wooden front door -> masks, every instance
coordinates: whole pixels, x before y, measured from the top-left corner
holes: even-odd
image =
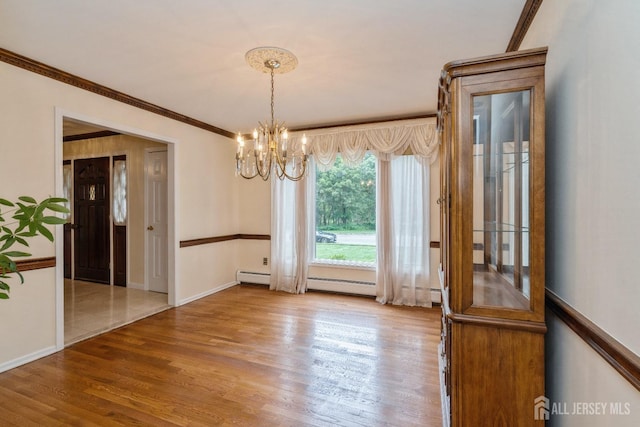
[[[110,191],[109,157],[74,160],[74,243],[75,279],[110,284],[110,248],[109,229]]]

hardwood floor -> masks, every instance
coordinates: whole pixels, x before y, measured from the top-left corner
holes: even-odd
[[[181,307],[170,309],[108,333],[77,343],[53,355],[0,374],[0,398],[3,402],[2,425],[37,426],[59,425],[114,426],[118,425],[251,426],[441,426],[440,394],[437,355],[440,326],[440,310],[381,305],[369,298],[335,295],[315,292],[299,295],[268,291],[265,287],[243,285],[231,288]]]

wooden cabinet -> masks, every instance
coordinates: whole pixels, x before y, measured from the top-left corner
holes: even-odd
[[[534,418],[534,399],[544,395],[544,336],[546,329],[544,317],[545,255],[545,143],[544,107],[545,103],[544,70],[547,48],[542,48],[449,63],[444,66],[439,83],[438,128],[440,137],[441,191],[439,202],[441,213],[441,279],[443,319],[442,328],[441,363],[445,425],[462,426],[520,426],[543,425],[545,421]]]

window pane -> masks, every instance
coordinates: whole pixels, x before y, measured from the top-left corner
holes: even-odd
[[[316,170],[316,206],[315,259],[348,264],[370,264],[376,262],[376,158],[369,152],[358,165],[350,166],[345,165],[341,156],[337,157],[333,167],[325,171]]]
[[[72,194],[71,196],[72,182],[72,173],[71,164],[63,164],[63,197],[68,200],[64,204],[65,207],[70,210],[71,208],[71,202]],[[62,214],[62,217],[70,222],[71,212]]]
[[[113,209],[114,225],[126,225],[127,217],[127,196],[126,191],[127,187],[126,160],[114,160],[113,175]]]

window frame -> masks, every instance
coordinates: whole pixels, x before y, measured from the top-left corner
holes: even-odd
[[[315,236],[317,228],[316,223],[317,181],[318,166],[313,156],[310,156],[308,175],[306,179],[310,179],[312,182],[309,200],[309,212],[310,218],[308,226],[309,236],[312,237],[309,242],[310,247],[308,249],[310,266],[338,268],[356,270],[371,271],[377,269],[377,212],[375,217],[376,225],[375,233],[376,239],[376,260],[371,262],[348,260],[343,260],[321,259],[316,257],[316,243]],[[378,163],[376,158],[375,171],[375,194],[377,200],[378,170]],[[373,155],[372,151],[367,151],[367,153]],[[336,155],[341,157],[341,152]]]

